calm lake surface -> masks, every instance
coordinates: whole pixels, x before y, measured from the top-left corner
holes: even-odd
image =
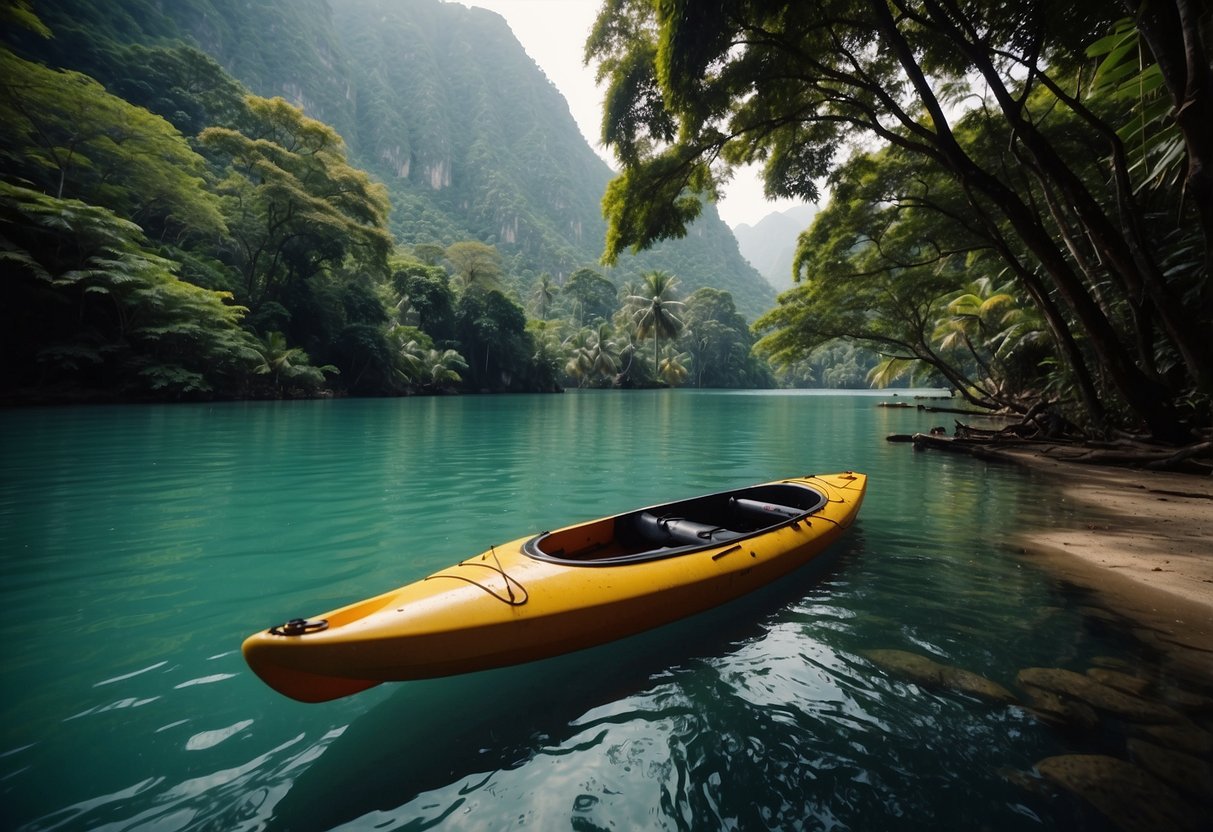
[[[952,424],[952,415],[877,408],[875,396],[774,392],[650,391],[528,396],[35,409],[0,412],[0,589],[4,684],[0,702],[0,829],[847,829],[1104,829],[1108,822],[1071,795],[1047,793],[1019,775],[1045,756],[1123,748],[1123,735],[1058,730],[1021,708],[910,681],[869,659],[874,650],[905,650],[980,674],[1012,690],[1022,667],[1129,666],[1148,673],[1154,655],[1088,607],[1091,601],[1018,557],[1011,536],[1034,518],[1064,516],[1038,474],[884,442],[885,434]],[[307,706],[276,695],[247,670],[238,647],[250,632],[382,592],[524,534],[638,506],[788,476],[849,469],[870,474],[868,497],[855,527],[817,564],[754,596],[682,623],[614,644],[530,665],[434,681],[384,685],[343,701]]]

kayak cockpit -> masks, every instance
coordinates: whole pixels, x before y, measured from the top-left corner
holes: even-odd
[[[538,535],[525,543],[522,552],[532,558],[569,565],[606,566],[628,564],[687,554],[771,531],[820,510],[827,502],[826,495],[812,487],[790,483],[779,483],[741,489],[652,507]]]

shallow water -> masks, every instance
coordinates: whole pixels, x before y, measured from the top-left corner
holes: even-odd
[[[1105,616],[1093,617],[1088,598],[1024,563],[1010,541],[1031,515],[1065,516],[1045,480],[1018,469],[890,445],[883,436],[950,423],[951,415],[877,408],[872,396],[678,391],[522,396],[40,409],[0,412],[0,547],[4,691],[0,698],[0,827],[23,829],[742,829],[1104,829],[1109,822],[1082,801],[1013,774],[1052,754],[1123,750],[1128,728],[1119,722],[1083,733],[1051,727],[1022,707],[994,703],[945,687],[923,686],[872,663],[870,650],[905,650],[978,673],[1012,690],[1023,667],[1115,664],[1158,677],[1157,657]],[[849,469],[869,473],[869,493],[858,523],[819,563],[751,597],[656,632],[546,662],[441,680],[383,686],[332,704],[303,705],[278,696],[249,673],[238,652],[244,635],[288,618],[311,615],[419,578],[461,557],[532,532],[633,507],[793,475]]]

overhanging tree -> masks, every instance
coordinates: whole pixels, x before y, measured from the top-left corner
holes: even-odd
[[[603,135],[623,166],[603,200],[609,224],[604,258],[684,232],[702,208],[697,195],[713,197],[734,166],[762,162],[767,195],[817,200],[817,186],[842,143],[877,141],[894,145],[954,179],[979,211],[990,235],[1007,239],[1004,249],[1030,257],[1028,274],[1039,275],[1047,298],[1060,304],[1068,320],[1081,329],[1111,385],[1137,419],[1158,436],[1177,440],[1189,434],[1175,404],[1187,391],[1213,391],[1213,362],[1207,336],[1211,314],[1201,278],[1178,279],[1158,266],[1160,256],[1149,246],[1148,216],[1125,178],[1128,172],[1117,150],[1115,128],[1086,97],[1083,48],[1111,29],[1115,10],[1103,3],[1057,4],[1039,1],[961,6],[950,0],[833,0],[811,3],[724,1],[709,8],[684,0],[607,0],[587,45],[587,57],[600,61],[600,77],[607,81]],[[1031,181],[1027,189],[974,158],[955,134],[953,122],[969,95],[979,100],[971,109],[1010,133],[1009,149]],[[1100,177],[1084,176],[1067,156],[1050,118],[1056,110],[1068,110],[1087,145],[1101,148],[1106,161]],[[1182,356],[1179,380],[1161,377],[1139,361],[1134,343],[1144,333],[1154,349],[1170,349]],[[1095,293],[1103,285],[1131,307],[1134,321],[1127,330]],[[1199,27],[1180,26],[1189,46],[1204,47]],[[1203,106],[1209,90],[1189,83],[1190,106]],[[1193,211],[1180,212],[1180,222],[1193,223]],[[1041,304],[1040,293],[1025,285],[1025,293]],[[1172,0],[1182,12],[1186,0]]]

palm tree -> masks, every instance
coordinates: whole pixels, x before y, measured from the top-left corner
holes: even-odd
[[[660,363],[658,374],[660,378],[672,387],[682,384],[689,375],[689,371],[685,364],[686,360],[690,357],[689,353],[677,351],[668,347]]]
[[[611,338],[613,331],[610,323],[602,322],[590,336],[586,354],[589,365],[589,374],[596,379],[604,379],[613,377],[618,371],[618,365],[619,355],[614,342]]]
[[[562,345],[567,356],[567,360],[564,369],[566,375],[576,381],[578,387],[584,387],[591,370],[591,364],[589,356],[589,338],[591,331],[587,329],[581,329],[569,337]]]
[[[968,354],[992,384],[997,384],[996,373],[990,366],[989,356],[995,352],[994,332],[1004,310],[1015,305],[1016,301],[1010,293],[994,289],[988,277],[982,277],[956,293],[946,306],[946,315],[938,321],[932,336],[941,350],[960,350]]]
[[[404,375],[424,389],[435,389],[448,382],[461,382],[462,378],[459,371],[467,369],[467,364],[462,355],[453,349],[439,350],[413,339],[402,345],[399,352]]]
[[[430,348],[426,353],[423,368],[423,375],[429,386],[436,388],[447,382],[460,382],[462,378],[459,371],[468,369],[468,365],[461,355],[453,349],[439,350]]]
[[[559,287],[549,273],[542,273],[539,278],[531,295],[533,307],[539,316],[540,320],[546,321],[546,317],[549,309],[559,292]]]
[[[618,366],[617,377],[624,382],[630,379],[634,360],[641,349],[642,345],[637,336],[636,329],[632,324],[631,315],[624,310],[620,310],[615,317],[616,330],[617,335],[613,343],[618,356],[617,361]]]
[[[255,350],[260,362],[253,367],[253,372],[260,375],[270,375],[274,389],[279,391],[283,381],[298,381],[309,387],[317,387],[324,383],[324,373],[338,373],[339,369],[331,365],[315,367],[310,364],[310,358],[302,348],[288,346],[286,338],[281,332],[274,331],[267,334]]]
[[[423,367],[426,349],[415,338],[404,342],[403,337],[408,330],[404,327],[396,327],[391,334],[397,339],[399,361],[397,369],[400,374],[407,382],[420,383],[423,372]]]
[[[675,313],[685,304],[674,299],[678,278],[664,271],[656,270],[644,274],[641,292],[628,296],[627,303],[634,308],[633,319],[638,338],[646,338],[650,332],[654,338],[654,374],[660,376],[658,365],[660,336],[664,335],[670,338],[675,337],[684,325]]]
[[[1022,307],[1007,286],[995,286],[991,278],[982,276],[954,294],[946,306],[945,313],[937,322],[932,337],[939,350],[955,350],[970,357],[984,377],[973,385],[983,389],[985,395],[1003,404],[1009,403],[1023,391],[1017,389],[1009,361],[1018,349],[1042,335],[1043,324],[1034,312]]]
[[[634,298],[639,296],[643,290],[643,286],[642,282],[634,280],[628,280],[623,283],[619,290],[619,298],[622,302],[623,306],[629,313],[634,312],[635,308]]]
[[[532,359],[540,384],[554,389],[557,384],[564,355],[563,343],[560,336],[562,321],[531,321],[526,324],[526,331],[531,334],[535,349]]]

